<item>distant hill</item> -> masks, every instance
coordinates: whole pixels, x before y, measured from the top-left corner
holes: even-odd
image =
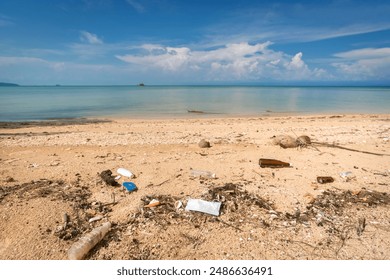
[[[18,84],[10,83],[0,82],[0,86],[20,86]]]

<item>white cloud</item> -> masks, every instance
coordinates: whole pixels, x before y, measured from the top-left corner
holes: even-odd
[[[155,46],[151,45],[145,45],[145,48],[140,47],[149,52],[149,55],[141,56],[130,55],[120,56],[115,56],[121,60],[130,63],[135,64],[160,68],[164,70],[174,71],[178,70],[185,64],[190,60],[190,49],[186,48],[160,47]],[[155,54],[155,50],[161,51],[163,52],[159,54]]]
[[[302,59],[303,54],[300,52],[293,56],[280,52],[273,51],[268,47],[273,44],[269,42],[254,44],[244,43],[228,44],[224,46],[211,50],[196,51],[186,47],[166,47],[159,45],[144,45],[139,47],[141,54],[117,55],[116,57],[121,60],[128,63],[137,65],[139,68],[151,70],[158,69],[178,75],[192,75],[207,80],[250,80],[273,79],[281,79],[296,80],[317,78],[320,72],[324,75],[325,71],[317,69],[316,73],[312,72]]]
[[[45,64],[48,62],[44,60],[39,58],[31,57],[0,57],[0,66],[8,66],[22,64],[31,64],[38,63]]]
[[[305,63],[303,62],[302,57],[303,55],[301,51],[294,56],[292,57],[291,61],[287,64],[287,68],[294,69],[301,69],[306,67]]]
[[[118,83],[121,79],[124,80],[130,76],[126,69],[106,64],[87,64],[71,62],[51,61],[34,57],[0,57],[0,80],[14,82],[25,85],[44,84],[54,84],[58,83],[65,84],[107,84]]]
[[[132,6],[138,13],[140,13],[144,12],[145,8],[144,6],[137,1],[133,0],[126,0],[128,4]]]
[[[364,48],[362,49],[358,49],[334,54],[334,56],[342,58],[351,59],[365,59],[376,58],[389,57],[390,55],[390,48],[376,48],[378,49],[372,48]]]
[[[80,39],[82,42],[86,42],[90,44],[103,44],[103,42],[96,34],[90,33],[86,31],[80,31]]]
[[[372,79],[377,80],[384,79],[388,80],[390,76],[390,48],[365,48],[363,49],[358,49],[340,53],[337,53],[333,56],[339,58],[339,62],[335,62],[331,65],[335,67],[339,74],[343,75],[347,79],[357,80],[368,79]]]

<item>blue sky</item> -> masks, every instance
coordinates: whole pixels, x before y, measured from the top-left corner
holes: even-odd
[[[350,84],[367,84],[390,85],[390,2],[374,0],[366,1],[254,1],[209,0],[205,1],[163,0],[1,0],[0,5],[0,81],[18,83],[24,85],[51,85],[55,84],[72,85],[125,85],[143,82],[147,84]]]

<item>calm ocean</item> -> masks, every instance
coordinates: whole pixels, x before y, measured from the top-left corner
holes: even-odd
[[[347,113],[390,113],[390,87],[288,87],[238,86],[87,86],[21,86],[19,87],[0,87],[0,121],[16,121],[39,120],[58,118],[100,117],[161,118],[183,118],[199,114],[192,114],[187,111],[202,111],[204,116],[258,116],[268,114],[319,114],[332,113],[336,114]]]

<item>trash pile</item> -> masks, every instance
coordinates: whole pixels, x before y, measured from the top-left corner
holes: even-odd
[[[172,225],[178,224],[189,223],[199,227],[208,223],[220,222],[223,227],[227,226],[240,230],[245,224],[252,223],[258,223],[258,217],[267,215],[268,210],[272,210],[273,203],[256,195],[247,192],[241,189],[241,186],[232,183],[228,183],[220,187],[211,186],[200,198],[192,198],[178,197],[163,195],[156,195],[146,196],[141,199],[142,202],[138,212],[133,214],[129,219],[128,223],[132,232],[137,232],[142,225],[147,224],[154,224],[160,226],[163,230]]]
[[[212,236],[202,233],[212,231],[233,234],[252,234],[260,236],[266,232],[285,231],[287,239],[291,228],[295,234],[304,232],[303,228],[315,228],[320,230],[327,240],[327,245],[345,239],[352,234],[359,236],[365,234],[366,226],[373,219],[368,215],[357,215],[359,208],[374,207],[390,204],[389,194],[363,189],[356,191],[338,191],[326,190],[316,197],[312,196],[309,202],[290,212],[279,212],[273,202],[245,189],[245,183],[226,183],[218,185],[217,175],[211,171],[191,169],[189,171],[189,179],[200,178],[202,183],[206,182],[206,190],[197,197],[150,194],[142,197],[137,211],[129,215],[127,222],[118,224],[110,223],[109,214],[117,203],[113,195],[111,203],[103,203],[96,201],[90,201],[91,193],[88,187],[81,184],[79,173],[76,182],[66,184],[62,181],[41,180],[5,188],[0,187],[0,202],[12,195],[22,200],[45,197],[70,202],[72,210],[62,216],[53,228],[45,230],[64,241],[71,241],[72,244],[68,251],[68,259],[100,258],[100,251],[114,240],[123,240],[128,249],[130,259],[152,259],[164,256],[156,249],[162,241],[164,250],[169,250],[171,245],[170,234],[174,234],[173,239],[179,243],[186,240],[195,246],[207,241]],[[116,170],[116,174],[108,169],[98,173],[99,178],[110,188],[122,187],[129,194],[139,189],[131,179],[137,178],[132,171],[121,167]],[[259,168],[292,168],[291,163],[275,159],[259,158]],[[316,176],[318,184],[332,183],[335,179],[330,176]],[[349,171],[338,174],[346,182],[355,179],[354,173]],[[303,136],[296,138],[294,143],[310,143],[310,139]],[[203,236],[194,237],[194,232]],[[97,243],[105,244],[96,248]],[[285,146],[288,138],[283,138]]]
[[[110,170],[106,170],[102,171],[99,175],[100,177],[107,185],[116,187],[121,185],[117,182],[122,176],[131,179],[136,177],[132,172],[124,168],[118,168],[116,172],[120,175],[114,176],[112,175],[112,171]],[[125,181],[121,184],[126,190],[130,192],[135,191],[137,190],[137,186],[133,182]]]
[[[152,241],[146,242],[147,235],[154,236],[155,240],[160,240],[167,231],[184,232],[191,228],[207,230],[212,229],[224,230],[229,229],[238,232],[245,232],[261,228],[268,230],[274,230],[282,227],[289,228],[293,227],[298,231],[302,227],[321,227],[329,234],[328,238],[336,240],[342,238],[346,228],[355,230],[359,236],[364,233],[366,225],[366,217],[360,217],[355,221],[353,215],[343,215],[354,207],[361,206],[374,207],[381,204],[386,205],[390,204],[390,199],[389,195],[363,189],[357,192],[347,191],[343,192],[325,191],[320,195],[312,198],[310,202],[302,209],[296,208],[293,213],[276,211],[274,203],[257,195],[244,190],[242,185],[233,183],[226,183],[221,186],[216,185],[212,179],[216,178],[216,174],[209,171],[195,170],[190,169],[190,177],[199,177],[205,179],[210,179],[206,191],[198,197],[187,197],[153,194],[142,197],[139,206],[138,211],[130,215],[126,224],[112,226],[117,238],[129,231],[134,238],[129,247],[131,258],[138,259],[152,259],[158,257]],[[291,167],[290,163],[274,159],[260,158],[259,162],[260,168],[278,168]],[[116,181],[122,176],[129,178],[135,178],[134,174],[127,169],[121,168],[117,170],[118,176],[114,177],[111,172],[104,171],[99,175],[107,185],[117,185],[103,179],[102,174],[108,174],[107,179]],[[321,184],[330,183],[334,181],[333,177],[327,176],[317,176],[317,182]],[[123,182],[121,185],[130,192],[138,189],[133,182]],[[71,254],[74,259],[80,255]],[[208,237],[202,237],[203,242]],[[339,175],[343,178],[344,173]],[[110,234],[109,239],[114,235]]]

